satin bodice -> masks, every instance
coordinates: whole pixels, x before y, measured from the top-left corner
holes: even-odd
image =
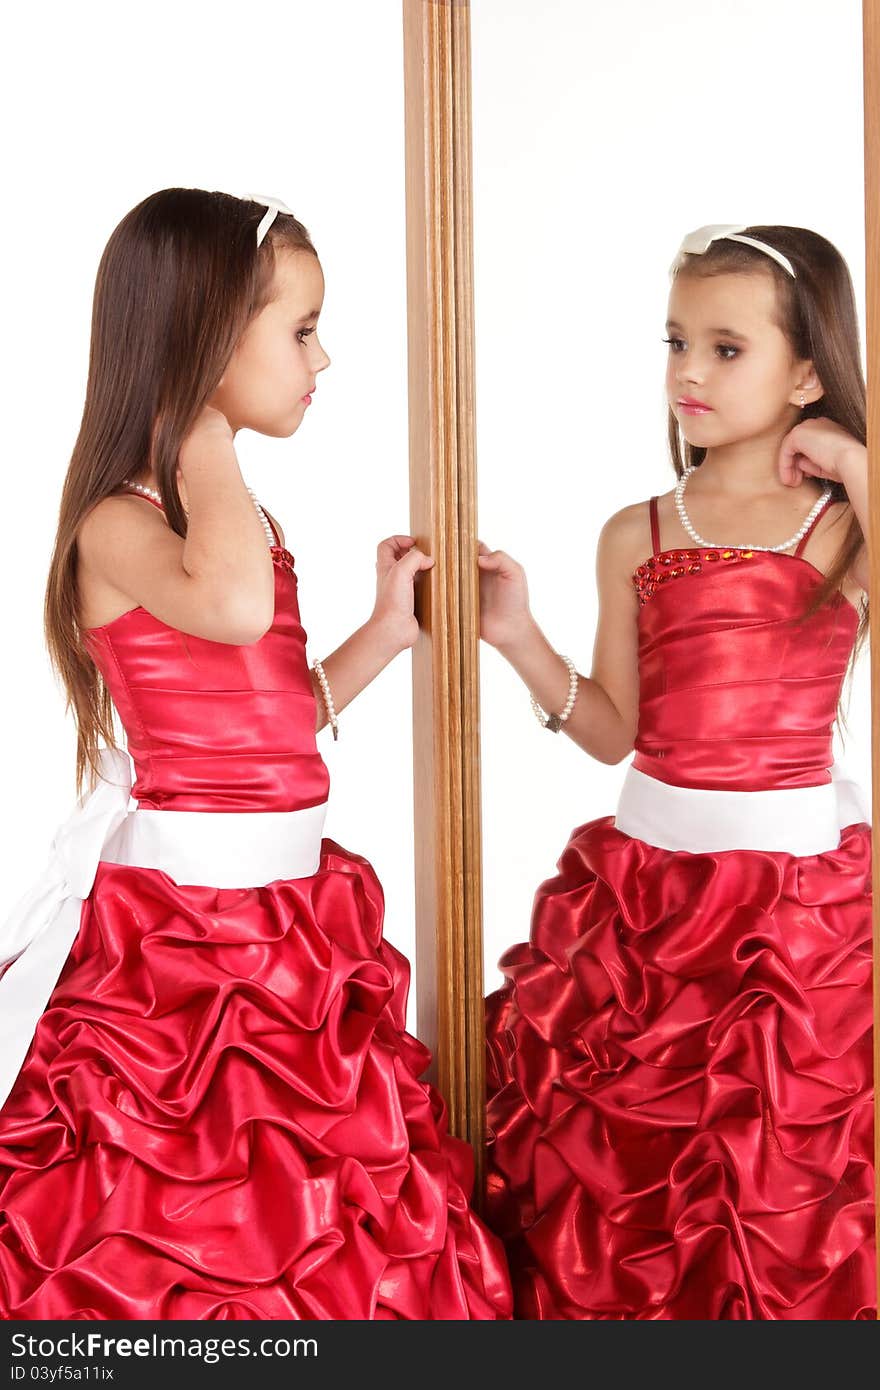
[[[275,613],[272,625],[257,643],[240,645],[217,642],[182,633],[138,606],[101,626],[82,631],[86,647],[102,675],[121,720],[136,774],[131,793],[141,808],[208,811],[289,811],[326,802],[330,776],[316,745],[316,706],[306,653],[306,633],[301,624],[293,554],[278,543],[271,548],[275,577]]]
[[[702,548],[660,549],[656,518],[656,499],[652,499],[652,533],[656,550],[632,576],[638,593],[639,717],[632,767],[660,780],[682,786],[738,790],[753,790],[809,786],[831,781],[832,739],[838,699],[860,619],[854,606],[839,590],[804,623],[798,621],[824,575],[799,553]]]

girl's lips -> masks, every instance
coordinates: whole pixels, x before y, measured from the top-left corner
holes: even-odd
[[[680,409],[690,414],[700,414],[709,413],[712,408],[700,403],[692,400],[680,399],[677,403]]]

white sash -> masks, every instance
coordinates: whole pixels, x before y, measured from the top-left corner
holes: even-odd
[[[260,887],[277,879],[311,876],[319,868],[326,804],[288,812],[213,812],[130,810],[132,780],[130,756],[123,749],[99,749],[101,776],[92,791],[83,794],[52,840],[49,862],[34,886],[20,899],[0,928],[0,1104],[4,1103],[18,1075],[40,1017],[59,978],[79,928],[82,905],[92,888],[100,861],[162,869],[178,884],[220,887]]]
[[[660,848],[694,853],[752,849],[806,856],[832,850],[838,847],[841,830],[849,825],[870,821],[863,790],[838,761],[830,768],[831,782],[814,786],[753,791],[701,789],[668,784],[629,766],[621,789],[614,825],[630,836]]]

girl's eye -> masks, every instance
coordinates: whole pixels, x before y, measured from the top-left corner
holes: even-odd
[[[718,344],[718,350],[723,354],[730,354],[730,356],[725,355],[722,360],[731,360],[740,353],[740,349],[732,345],[724,344]],[[673,352],[678,351],[674,345],[684,342],[679,338],[665,338],[661,340],[673,347]]]
[[[305,339],[316,331],[316,327],[313,327],[305,329],[299,330],[296,335],[298,340],[302,343]]]

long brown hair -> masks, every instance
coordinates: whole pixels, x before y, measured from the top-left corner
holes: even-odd
[[[293,216],[279,212],[259,248],[255,236],[266,206],[220,192],[172,187],[152,194],[128,212],[112,233],[100,260],[94,290],[88,375],[82,421],[63,484],[57,529],[45,593],[44,632],[50,660],[65,689],[77,725],[76,788],[79,796],[87,766],[92,787],[98,776],[99,739],[116,748],[111,696],[82,641],[77,586],[77,531],[84,517],[100,500],[116,491],[125,479],[152,465],[170,526],[180,536],[186,535],[186,519],[176,481],[177,458],[183,441],[216,387],[248,322],[271,300],[277,248],[316,253],[306,228]]]
[[[866,388],[861,359],[856,305],[851,277],[844,258],[832,243],[812,230],[793,226],[763,225],[747,227],[743,232],[781,251],[795,268],[796,279],[763,252],[739,242],[720,239],[712,242],[703,254],[687,254],[676,275],[709,276],[730,273],[769,273],[775,281],[777,321],[798,359],[812,360],[825,394],[802,410],[801,418],[824,417],[835,421],[862,444],[866,444]],[[854,508],[846,532],[823,581],[799,618],[804,622],[839,589],[865,539]],[[668,414],[668,444],[677,477],[690,465],[701,465],[707,450],[688,443],[680,433],[677,419],[671,407]],[[851,685],[854,663],[869,633],[868,599],[866,595],[860,600],[858,628],[847,671],[847,686]],[[848,500],[844,484],[833,482],[831,502]],[[842,708],[837,714],[845,727]]]

